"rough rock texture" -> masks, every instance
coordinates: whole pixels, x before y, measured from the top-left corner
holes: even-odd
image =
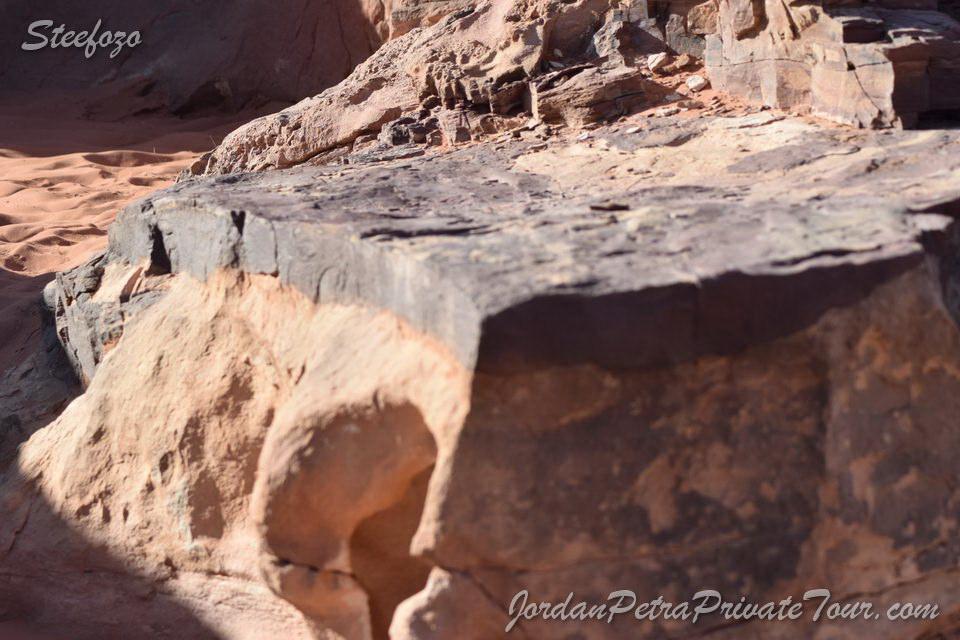
[[[777,107],[809,106],[814,113],[843,123],[864,127],[914,126],[923,113],[960,109],[960,24],[948,14],[936,11],[937,1],[841,2],[808,3],[802,2],[761,2],[757,0],[720,0],[718,13],[719,31],[707,38],[706,62],[714,87]]]
[[[716,2],[712,0],[699,4],[691,0],[623,0],[615,10],[608,14],[604,28],[598,32],[598,39],[609,42],[618,38],[621,44],[630,44],[641,53],[650,53],[667,49],[679,54],[685,54],[700,58],[704,55],[705,35],[716,32],[716,20],[711,20],[710,14],[716,12]]]
[[[526,587],[537,601],[602,600],[614,589],[631,588],[641,597],[689,598],[700,587],[767,601],[827,584],[838,598],[931,601],[946,611],[960,610],[956,418],[960,395],[956,213],[960,133],[838,132],[760,112],[742,118],[651,118],[639,127],[600,127],[590,138],[483,145],[389,160],[188,181],[126,208],[112,229],[107,256],[58,279],[58,330],[90,386],[55,423],[31,437],[0,482],[5,519],[0,524],[0,602],[16,603],[7,617],[50,629],[69,623],[74,638],[103,637],[103,611],[127,637],[325,638],[481,639],[502,637],[512,595]],[[712,623],[694,630],[679,623],[522,622],[511,636],[531,638],[664,638],[711,631],[712,637],[916,638],[927,623],[871,621],[813,625],[808,618],[795,625]],[[69,607],[82,594],[95,594],[101,606]]]
[[[282,289],[274,277],[242,281],[225,276],[218,291],[189,278],[167,278],[165,297],[131,323],[82,398],[20,451],[17,468],[5,476],[0,601],[15,604],[20,616],[38,627],[60,628],[69,620],[74,638],[131,637],[313,638],[311,627],[291,605],[272,596],[268,586],[282,591],[292,603],[309,609],[302,590],[314,590],[314,607],[335,607],[316,616],[348,637],[364,637],[368,602],[395,607],[392,585],[377,583],[378,570],[416,577],[404,545],[392,548],[388,534],[407,517],[403,502],[406,491],[421,492],[411,505],[414,527],[423,502],[418,476],[433,464],[435,446],[423,421],[444,425],[449,411],[464,411],[448,394],[465,392],[452,383],[458,374],[440,348],[432,365],[430,344],[389,315],[371,310],[314,306]],[[358,447],[353,453],[327,461],[303,459],[302,445],[339,456],[351,442]],[[79,599],[110,612],[109,626],[70,605]],[[119,355],[135,343],[155,356],[136,365]],[[321,433],[333,447],[301,440]],[[302,518],[305,507],[334,518]],[[360,578],[370,581],[370,598],[355,583]],[[296,497],[294,521],[282,506]],[[367,344],[370,360],[348,346]],[[275,556],[260,550],[261,540],[270,540]],[[114,268],[108,268],[103,284],[106,295]],[[371,477],[371,468],[381,470],[382,482]],[[58,462],[56,451],[74,452]],[[364,559],[373,567],[359,576]]]
[[[70,365],[58,340],[53,325],[53,317],[48,310],[44,313],[43,332],[41,348],[20,363],[0,375],[0,474],[15,459],[18,446],[29,438],[34,432],[50,423],[81,390],[77,380]]]
[[[220,175],[234,172],[286,168],[309,161],[321,164],[349,150],[358,138],[377,134],[384,125],[424,108],[469,109],[475,113],[506,113],[520,104],[532,101],[530,84],[543,81],[542,74],[560,68],[563,80],[576,75],[570,71],[595,67],[598,54],[594,37],[618,0],[487,0],[452,14],[432,27],[413,31],[386,44],[339,85],[280,112],[253,121],[230,134],[212,154],[194,167],[193,174]],[[638,102],[640,79],[630,83],[600,83],[587,80],[572,90],[578,103]],[[621,77],[631,72],[620,67],[614,75]],[[630,41],[628,49],[644,45]],[[584,96],[584,84],[591,88]]]
[[[477,4],[476,0],[388,0],[386,4],[389,17],[388,30],[388,37],[392,39],[400,36],[418,27],[431,25],[450,14],[471,8]]]
[[[609,70],[593,66],[569,68],[549,74],[530,85],[531,112],[534,119],[549,123],[563,123],[575,126],[581,126],[627,114],[641,106],[646,106],[667,94],[667,90],[648,79],[638,70],[625,67]]]
[[[40,6],[28,0],[6,0],[0,32],[0,80],[6,93],[82,91],[91,111],[116,114],[122,105],[124,113],[161,108],[180,113],[211,107],[240,108],[248,104],[273,100],[294,101],[338,83],[375,50],[390,31],[390,19],[381,0],[323,0],[317,3],[301,0],[223,0],[152,2],[47,0]],[[81,49],[46,48],[39,51],[21,51],[20,44],[27,40],[27,26],[38,19],[50,19],[75,31],[91,30],[99,18],[104,20],[100,31],[141,31],[143,41],[137,48],[123,50],[115,59],[108,58],[110,50],[101,49],[89,60]]]

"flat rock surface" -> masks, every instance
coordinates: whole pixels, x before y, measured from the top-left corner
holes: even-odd
[[[960,132],[850,132],[761,112],[736,118],[645,118],[581,135],[534,142],[513,139],[372,164],[368,155],[355,157],[356,163],[186,181],[127,208],[111,232],[111,251],[135,263],[153,253],[158,236],[173,268],[204,277],[217,267],[237,265],[250,272],[276,273],[317,301],[361,300],[393,310],[449,343],[466,363],[517,354],[530,359],[561,351],[568,359],[637,364],[738,348],[748,340],[785,334],[919,258],[921,235],[947,226],[947,213],[960,197]],[[639,331],[637,323],[660,323],[660,331]],[[739,283],[744,277],[756,281],[747,295]],[[845,282],[830,284],[840,269]]]

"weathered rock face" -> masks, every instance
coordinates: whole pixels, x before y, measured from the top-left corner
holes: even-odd
[[[401,36],[418,27],[432,25],[448,15],[470,9],[477,4],[477,0],[389,0],[386,4],[389,17],[388,34],[390,39]]]
[[[379,0],[325,0],[321,2],[250,0],[176,1],[161,3],[113,1],[98,2],[46,1],[40,9],[35,2],[12,0],[4,3],[4,19],[0,29],[0,77],[6,93],[81,91],[92,112],[125,113],[161,108],[183,113],[210,107],[240,108],[252,102],[294,101],[338,83],[377,48],[389,32],[390,17]],[[101,18],[100,34],[108,31],[141,32],[142,43],[133,49],[123,48],[113,60],[109,56],[114,47],[102,48],[88,60],[82,48],[44,48],[38,51],[21,51],[21,43],[35,41],[26,33],[29,25],[40,18],[54,21],[53,27],[43,33],[53,38],[52,28],[64,23],[69,31],[90,31]]]
[[[577,66],[549,74],[530,85],[530,98],[532,115],[535,120],[551,123],[562,123],[578,126],[590,124],[627,113],[639,106],[646,106],[668,92],[651,81],[637,69],[623,67],[613,70],[592,66]]]
[[[689,599],[700,587],[766,602],[827,585],[836,597],[937,602],[943,611],[959,610],[956,403],[960,395],[956,227],[960,134],[937,132],[837,133],[763,113],[739,119],[651,119],[638,133],[600,127],[588,141],[507,142],[371,164],[356,155],[348,165],[188,181],[127,208],[113,228],[107,256],[59,279],[57,310],[62,338],[90,385],[57,421],[31,438],[0,483],[5,519],[0,525],[0,601],[17,603],[8,616],[46,628],[69,623],[75,638],[103,637],[98,611],[108,611],[128,636],[386,638],[495,638],[503,636],[514,594],[528,588],[531,600],[603,602],[613,589],[633,589],[639,599]],[[709,622],[719,637],[915,638],[927,623],[874,621],[814,626],[807,616],[795,624]],[[522,620],[510,635],[531,638],[659,638],[702,631],[677,622],[641,623],[625,615],[613,623]],[[65,607],[81,593],[96,593],[102,607]]]
[[[706,632],[683,620],[550,621],[517,617],[515,594],[526,589],[530,601],[604,603],[612,590],[631,589],[639,600],[688,600],[703,587],[764,603],[829,586],[836,601],[869,598],[880,611],[895,601],[932,602],[948,614],[937,620],[765,623],[709,619],[709,634],[723,638],[919,638],[955,633],[960,610],[960,502],[955,419],[960,411],[960,233],[956,226],[960,133],[833,132],[765,112],[739,118],[652,118],[559,136],[552,125],[595,125],[657,102],[667,90],[653,75],[689,66],[689,54],[654,69],[647,56],[667,48],[697,56],[705,35],[713,84],[779,106],[810,104],[819,113],[862,126],[909,124],[923,111],[954,108],[956,24],[936,11],[721,2],[651,4],[610,0],[340,3],[284,14],[247,2],[226,18],[243,45],[229,64],[211,57],[176,81],[168,70],[196,51],[171,40],[141,98],[186,111],[227,98],[280,97],[330,83],[391,37],[342,83],[288,109],[241,127],[192,171],[179,185],[127,207],[111,229],[109,252],[58,278],[48,291],[64,352],[87,390],[44,428],[75,390],[50,348],[3,379],[0,402],[0,637],[15,626],[72,638],[271,638],[488,640],[508,635],[535,638],[679,638]],[[304,43],[328,43],[346,63],[315,64],[312,52],[299,75],[265,70],[279,43],[294,48]],[[203,24],[192,7],[156,19],[156,25]],[[454,144],[507,129],[518,135],[459,149]],[[336,160],[344,163],[261,174],[224,175]],[[518,131],[549,131],[534,143]]]
[[[232,133],[213,153],[192,167],[192,175],[215,175],[325,163],[341,157],[388,129],[416,123],[424,138],[436,143],[470,140],[470,121],[485,118],[495,123],[479,129],[501,131],[498,118],[523,112],[554,122],[577,126],[602,121],[657,102],[668,92],[652,81],[647,56],[669,49],[684,54],[667,70],[678,71],[703,54],[704,38],[710,41],[707,64],[714,88],[778,107],[810,106],[816,114],[865,128],[915,124],[921,114],[960,107],[956,78],[960,51],[960,25],[945,14],[932,11],[793,5],[765,7],[755,2],[654,3],[611,0],[485,0],[471,6],[443,2],[435,9],[453,12],[431,28],[413,30],[387,44],[338,85],[278,113],[257,119]],[[451,133],[435,123],[461,119]],[[436,140],[427,137],[431,130],[441,131]],[[693,92],[707,85],[699,80]],[[421,24],[434,20],[421,15]]]
[[[278,113],[255,120],[229,135],[212,154],[194,167],[193,174],[213,175],[289,167],[307,162],[322,163],[349,152],[358,139],[377,135],[386,124],[425,109],[469,111],[475,119],[482,114],[503,114],[537,99],[534,85],[546,80],[542,75],[552,70],[554,83],[570,81],[569,89],[552,95],[556,102],[574,102],[571,124],[580,124],[585,112],[597,116],[625,113],[626,105],[652,100],[660,88],[639,76],[639,69],[618,67],[618,57],[606,79],[596,77],[598,67],[612,55],[596,37],[608,16],[619,25],[625,18],[616,0],[487,0],[452,14],[429,29],[416,30],[387,44],[352,73],[343,83]],[[647,51],[645,42],[624,39],[622,43],[628,51]],[[558,114],[566,110],[547,107],[548,111]],[[591,110],[596,103],[608,106]],[[538,109],[535,103],[527,111]]]
[[[82,593],[91,593],[96,601],[139,599],[142,603],[111,614],[109,632],[126,637],[314,637],[312,627],[287,600],[347,637],[369,637],[368,605],[393,606],[413,591],[377,580],[385,569],[393,580],[409,573],[408,533],[392,546],[397,524],[416,525],[425,489],[420,476],[433,465],[435,445],[425,422],[441,427],[465,406],[447,394],[464,391],[455,382],[460,370],[443,352],[390,315],[371,310],[316,306],[283,290],[275,278],[221,280],[220,292],[189,277],[166,277],[164,297],[129,326],[82,398],[24,448],[4,483],[3,564],[0,601],[19,603],[20,615],[36,625],[58,628],[72,618],[73,638],[103,638],[103,623],[70,606]],[[159,359],[134,364],[120,353],[135,343],[142,345],[129,352],[154,352]],[[99,295],[106,295],[112,281],[129,279],[114,266],[107,269]],[[365,362],[347,345],[365,344],[381,355]],[[317,387],[318,365],[338,370],[324,389]],[[336,458],[304,458],[303,445]],[[305,508],[332,516],[325,521],[304,516]],[[28,558],[39,569],[26,575],[19,567]],[[74,451],[73,459],[51,460],[56,451]],[[51,576],[74,575],[66,580],[33,579],[47,572]],[[244,319],[255,308],[266,313],[258,319]],[[383,478],[369,485],[372,468]],[[337,344],[345,346],[340,357],[332,357]],[[311,444],[300,441],[305,436],[323,438]],[[376,367],[384,377],[362,374]],[[275,419],[289,425],[274,432]],[[359,447],[343,458],[350,443]],[[370,581],[365,592],[356,580]],[[274,598],[268,586],[287,599]]]
[[[714,87],[777,107],[810,106],[814,113],[848,124],[863,127],[913,126],[923,113],[960,109],[960,25],[949,14],[936,11],[936,2],[887,2],[876,5],[867,3],[825,2],[822,6],[800,2],[766,3],[749,0],[724,0],[719,3],[719,32],[707,38],[706,62]]]

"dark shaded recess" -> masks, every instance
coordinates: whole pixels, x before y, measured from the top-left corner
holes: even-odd
[[[10,547],[0,555],[0,638],[12,640],[19,638],[39,640],[218,640],[221,636],[172,597],[158,591],[154,580],[131,572],[123,561],[101,548],[95,548],[58,515],[18,470],[11,468],[0,475],[5,487],[20,486],[29,501],[3,516],[24,523]],[[5,571],[11,560],[14,565],[21,567],[29,565],[35,570],[31,575]],[[42,548],[52,540],[57,541],[55,552]]]
[[[356,578],[368,594],[374,640],[387,640],[389,628],[396,607],[404,600],[423,589],[432,566],[425,561],[410,555],[410,545],[419,523],[426,498],[429,479],[433,470],[432,466],[415,477],[403,498],[393,506],[370,517],[361,523],[355,531],[350,543],[351,563]]]
[[[938,7],[940,11],[948,15],[954,19],[960,21],[960,0],[940,0]]]
[[[918,129],[955,129],[960,128],[960,109],[952,110],[939,110],[926,112],[919,114],[917,126]]]
[[[52,314],[40,301],[42,285],[48,278],[44,276],[33,278],[21,278],[13,274],[0,271],[0,308],[3,308],[3,288],[8,282],[23,280],[29,287],[35,283],[38,290],[36,302],[33,306],[39,318],[40,343],[34,352],[21,354],[23,359],[32,358],[32,366],[25,373],[16,368],[21,362],[12,362],[9,372],[0,371],[0,476],[16,458],[18,447],[34,433],[54,420],[69,403],[81,393],[80,383],[58,339]],[[9,320],[13,322],[24,322],[23,316],[11,314]],[[3,411],[8,401],[13,406],[14,414]],[[49,389],[41,388],[47,380]],[[14,388],[5,387],[12,382]],[[16,374],[19,379],[11,379]]]
[[[151,275],[161,275],[171,273],[172,265],[167,251],[165,245],[162,233],[158,227],[154,226],[151,230],[152,245],[148,273]]]
[[[187,98],[183,102],[172,109],[173,114],[180,116],[196,115],[208,112],[220,110],[235,111],[245,105],[238,105],[230,93],[220,88],[228,85],[212,81],[208,81],[200,86]],[[268,100],[263,99],[253,101],[254,104],[268,102]]]
[[[936,271],[939,282],[943,304],[955,322],[960,326],[960,225],[954,223],[942,234],[928,235],[923,238],[924,245],[930,257],[931,264]],[[960,200],[939,207],[943,212],[956,217],[960,216]]]
[[[537,298],[490,317],[483,324],[477,368],[483,371],[530,369],[545,365],[569,365],[587,362],[610,368],[637,368],[675,364],[708,355],[726,355],[794,333],[812,324],[829,309],[847,306],[866,298],[875,287],[918,265],[923,257],[920,253],[872,261],[865,264],[828,264],[786,274],[752,274],[732,272],[701,282],[699,288],[692,284],[594,297],[566,294]]]

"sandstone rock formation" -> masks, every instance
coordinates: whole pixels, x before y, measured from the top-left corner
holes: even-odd
[[[415,28],[434,24],[451,13],[455,13],[472,8],[476,4],[476,0],[389,0],[385,5],[385,14],[389,16],[389,20],[387,24],[387,39],[392,39],[403,35]]]
[[[648,91],[647,103],[656,99],[659,87],[644,80],[636,70],[616,69],[605,79],[598,80],[596,34],[613,7],[619,4],[616,0],[487,0],[452,14],[432,28],[415,31],[386,44],[339,85],[275,114],[258,119],[230,134],[209,158],[195,166],[193,174],[218,175],[241,171],[285,168],[309,161],[320,164],[349,151],[357,139],[377,134],[384,125],[425,108],[468,111],[475,117],[484,112],[507,114],[513,109],[536,100],[536,90],[531,90],[530,82],[550,81],[541,77],[546,71],[560,70],[552,76],[554,85],[594,68],[587,76],[578,76],[556,101],[577,103],[571,124],[579,124],[586,110],[594,118],[611,113],[610,105],[642,102]],[[631,41],[622,43],[626,50],[645,50],[643,44]],[[595,103],[608,106],[591,109]],[[527,111],[537,111],[536,103]]]
[[[337,84],[384,43],[453,15],[463,17],[477,7],[481,16],[490,13],[479,0],[336,0],[318,3],[246,1],[195,4],[181,1],[159,7],[147,3],[111,2],[94,4],[57,1],[45,3],[41,16],[32,2],[9,2],[0,32],[0,76],[9,95],[79,94],[92,116],[113,118],[162,109],[183,115],[212,108],[236,110],[273,101],[293,102]],[[679,51],[702,55],[706,20],[699,7],[687,26],[686,12],[693,6],[680,1],[648,3],[644,0],[578,0],[574,3],[524,2],[501,2],[479,29],[456,29],[439,49],[421,39],[392,50],[392,59],[401,51],[419,59],[410,61],[417,74],[434,74],[416,79],[421,94],[425,84],[441,83],[432,90],[453,99],[470,96],[456,92],[471,90],[467,77],[481,85],[487,80],[499,81],[520,69],[527,74],[539,63],[583,54],[584,44],[606,19],[605,38],[620,39],[626,49],[660,50],[667,46]],[[45,18],[54,24],[42,32],[50,39],[53,28],[62,24],[67,31],[90,31],[100,19],[99,35],[107,31],[140,32],[143,42],[135,48],[120,50],[116,58],[109,58],[110,50],[99,48],[89,60],[81,48],[53,48],[50,44],[38,51],[21,51],[21,44],[36,39],[27,33],[32,23]],[[513,40],[517,46],[500,54],[491,69],[483,61],[490,48]],[[393,83],[388,74],[373,84]],[[536,39],[557,40],[551,45]]]
[[[705,37],[712,84],[781,106],[811,104],[818,113],[870,128],[907,123],[928,109],[953,108],[954,22],[932,11],[804,5],[566,0],[398,1],[349,5],[358,28],[335,36],[331,49],[352,57],[354,37],[381,47],[334,87],[236,131],[173,186],[127,206],[111,228],[109,250],[57,278],[44,295],[54,319],[43,352],[4,376],[0,390],[0,639],[21,632],[81,640],[105,638],[403,640],[682,638],[819,638],[903,640],[949,637],[960,629],[960,505],[956,417],[960,411],[960,131],[862,131],[825,127],[766,109],[730,117],[690,116],[708,83],[692,72]],[[603,603],[612,591],[631,588],[640,600],[689,600],[698,589],[716,589],[732,600],[774,601],[826,586],[836,601],[933,603],[943,612],[938,620],[812,620],[811,612],[794,622],[729,621],[517,619],[510,602],[524,589],[534,601]],[[313,84],[260,65],[276,52],[252,39],[226,68],[257,66],[240,95],[253,96],[269,79],[300,93]],[[182,111],[208,104],[190,78],[220,79],[215,60],[180,81],[164,73],[156,86]],[[270,15],[265,33],[285,33],[295,16]],[[62,410],[78,390],[64,374],[67,360],[85,390]],[[642,117],[620,118],[666,100],[669,107]],[[246,28],[266,5],[249,2]],[[191,7],[157,20],[189,20]]]
[[[127,208],[112,229],[108,254],[58,279],[56,310],[61,335],[90,387],[58,420],[32,437],[0,483],[5,519],[0,527],[0,601],[17,603],[13,617],[47,629],[69,622],[74,638],[102,637],[101,615],[64,606],[83,593],[96,593],[126,637],[325,638],[502,638],[511,599],[522,588],[537,600],[562,601],[569,591],[598,602],[618,587],[679,600],[706,586],[767,601],[824,583],[839,601],[867,593],[876,603],[912,599],[959,609],[954,416],[959,398],[955,212],[960,136],[947,132],[849,134],[760,113],[740,118],[650,119],[633,134],[623,125],[598,129],[589,140],[511,141],[390,160],[187,181]],[[808,618],[793,625],[709,625],[715,637],[808,637],[816,627],[842,638],[914,638],[927,623],[863,621],[814,627]],[[682,623],[522,621],[512,635],[529,638],[658,638],[696,632]]]
[[[612,0],[486,0],[465,8],[442,2],[453,13],[431,28],[414,30],[388,43],[340,84],[278,113],[255,120],[234,132],[210,155],[192,169],[197,176],[327,163],[378,136],[385,127],[414,125],[425,142],[430,131],[440,131],[434,143],[468,141],[472,130],[503,131],[496,117],[524,112],[549,121],[579,126],[659,102],[668,92],[652,81],[644,63],[666,47],[681,54],[673,64],[659,65],[670,74],[692,65],[705,36],[710,44],[705,60],[713,87],[776,107],[810,106],[816,114],[862,127],[911,126],[922,113],[956,109],[960,103],[956,82],[960,48],[960,26],[947,15],[932,11],[779,5],[768,10],[758,3],[653,4]],[[707,83],[696,81],[691,90],[700,91]],[[438,123],[459,120],[451,129]],[[486,125],[470,124],[482,118],[490,120]]]
[[[715,87],[776,107],[810,106],[814,113],[843,123],[863,127],[914,126],[923,113],[960,109],[960,24],[948,14],[936,11],[937,2],[825,2],[821,5],[801,2],[759,2],[752,0],[721,0],[719,7],[719,31],[707,38],[706,64]]]

